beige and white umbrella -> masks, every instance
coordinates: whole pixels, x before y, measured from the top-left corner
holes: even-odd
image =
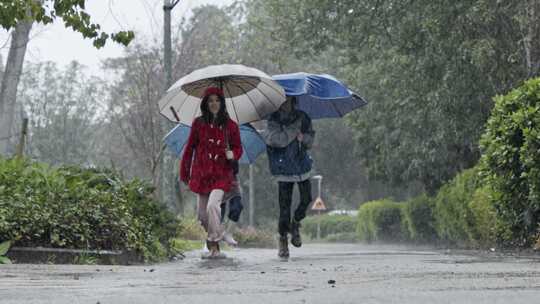
[[[180,79],[168,89],[166,94],[159,102],[160,113],[173,122],[191,125],[194,119],[200,115],[200,105],[205,90],[209,87],[215,87],[222,88],[226,99],[226,107],[231,118],[240,124],[261,120],[278,109],[286,99],[284,89],[267,74],[257,69],[241,65],[223,64],[225,65],[215,65],[196,70]]]

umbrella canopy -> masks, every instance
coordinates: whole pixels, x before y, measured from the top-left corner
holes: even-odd
[[[256,130],[250,124],[244,124],[239,127],[243,153],[239,162],[243,164],[250,164],[254,163],[257,157],[261,154],[266,151],[266,146],[264,141]],[[169,149],[179,158],[181,155],[190,133],[191,127],[183,124],[179,124],[174,128],[164,137],[164,141]]]
[[[209,87],[217,87],[222,88],[226,99],[227,110],[231,118],[240,124],[246,123],[263,119],[268,115],[276,111],[285,100],[285,93],[282,87],[278,84],[267,74],[259,70],[241,65],[226,65],[209,66],[192,72],[179,80],[168,89],[166,94],[159,102],[160,113],[172,121],[191,126],[193,119],[200,115],[200,106],[205,90]]]
[[[354,110],[367,104],[365,100],[357,94],[348,89],[347,87],[331,75],[324,74],[320,75],[305,73],[304,72],[287,74],[275,75],[272,78],[283,87],[287,96],[293,96],[297,97],[299,109],[307,113],[312,119],[341,117]]]

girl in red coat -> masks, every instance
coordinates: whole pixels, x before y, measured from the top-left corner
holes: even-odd
[[[208,234],[207,241],[207,246],[210,252],[210,257],[220,257],[219,241],[223,240],[224,229],[221,223],[221,205],[225,193],[230,191],[235,181],[233,169],[231,162],[239,160],[242,154],[242,149],[238,125],[230,119],[226,109],[225,99],[222,90],[212,87],[206,90],[200,106],[202,115],[194,120],[181,162],[180,169],[180,177],[183,182],[189,185],[190,189],[198,195],[197,211],[199,220]]]

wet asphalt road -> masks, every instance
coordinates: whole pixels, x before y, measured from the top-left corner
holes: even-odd
[[[311,244],[292,251],[292,258],[287,261],[277,259],[275,250],[257,249],[240,249],[227,252],[228,259],[215,261],[201,260],[199,251],[191,253],[182,261],[148,266],[88,266],[66,265],[0,265],[0,303],[53,303],[58,304],[95,303],[152,303],[318,303],[540,303],[540,256],[515,257],[463,252],[456,254],[443,251],[387,245],[375,245]]]

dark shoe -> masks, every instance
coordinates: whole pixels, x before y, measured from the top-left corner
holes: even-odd
[[[278,256],[281,258],[289,258],[288,239],[288,237],[286,236],[280,236],[278,244]]]
[[[293,220],[291,226],[291,244],[296,247],[300,247],[302,246],[302,242],[300,233],[299,229],[300,227],[300,223]]]

